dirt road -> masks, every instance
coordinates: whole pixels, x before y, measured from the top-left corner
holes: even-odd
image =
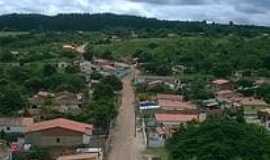
[[[116,125],[112,132],[112,149],[109,155],[108,159],[111,160],[140,160],[139,155],[139,151],[137,143],[137,139],[134,137],[135,127],[135,120],[134,105],[135,97],[131,82],[130,77],[126,77],[123,81],[122,102],[117,120]]]

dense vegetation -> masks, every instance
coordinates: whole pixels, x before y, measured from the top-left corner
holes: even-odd
[[[33,14],[13,14],[9,15],[0,16],[0,30],[25,31],[79,31],[77,30],[86,31],[108,31],[112,30],[117,31],[140,30],[153,31],[157,33],[162,33],[162,31],[182,33],[189,33],[194,32],[199,33],[203,32],[211,34],[214,33],[221,33],[226,34],[231,33],[235,33],[247,35],[252,34],[259,32],[270,32],[266,27],[244,26],[233,26],[233,22],[230,22],[230,25],[221,25],[213,23],[214,24],[208,25],[206,21],[200,22],[190,22],[168,21],[138,17],[134,16],[107,14],[62,14],[55,16],[48,16]]]
[[[157,38],[136,38],[132,37],[130,32],[128,37],[123,37],[119,35],[119,41],[115,41],[107,34],[99,32],[57,32],[35,33],[23,33],[11,32],[8,34],[4,32],[0,39],[0,60],[1,64],[0,73],[1,76],[0,87],[5,87],[1,92],[0,96],[3,110],[7,111],[3,113],[10,113],[7,106],[11,106],[12,110],[22,109],[26,98],[41,89],[54,91],[66,89],[72,91],[77,92],[84,88],[83,83],[85,80],[81,77],[77,68],[69,67],[65,70],[60,70],[55,67],[59,62],[66,62],[70,63],[79,58],[77,53],[65,50],[61,47],[65,44],[73,44],[80,45],[88,42],[89,44],[85,58],[91,60],[93,56],[123,60],[131,62],[132,58],[138,58],[143,71],[149,74],[164,75],[174,75],[185,82],[190,83],[179,92],[185,94],[188,99],[205,99],[213,96],[207,85],[208,81],[215,78],[233,78],[238,79],[238,75],[243,78],[253,81],[261,77],[266,78],[270,77],[269,55],[270,47],[270,36],[262,32],[250,37],[241,36],[236,34],[224,35],[212,35],[202,34],[185,35],[173,37],[162,37],[162,34],[157,34]],[[258,88],[257,94],[268,100],[270,96],[268,86],[264,86]],[[183,72],[175,73],[171,69],[176,66],[184,66]],[[12,97],[18,97],[18,101],[11,102],[17,104],[10,104],[11,100],[6,99],[8,94],[12,94]],[[8,87],[17,91],[14,93],[3,93],[9,91]],[[146,31],[137,35],[147,34],[151,35],[151,31],[147,32]],[[47,64],[52,64],[54,68]],[[251,94],[256,94],[253,90]]]
[[[0,73],[1,77],[1,81],[0,86],[1,89],[0,94],[0,99],[1,99],[0,103],[1,113],[7,115],[11,115],[15,113],[19,110],[25,108],[27,104],[27,98],[35,94],[41,90],[45,90],[53,92],[58,91],[62,91],[66,90],[72,92],[78,92],[82,91],[85,87],[86,83],[85,78],[81,76],[78,72],[76,73],[61,72],[60,70],[57,70],[55,66],[47,64],[37,64],[39,65],[13,66],[4,66],[1,68],[2,72]]]
[[[200,124],[192,124],[185,128],[178,131],[169,141],[167,146],[171,156],[172,160],[228,160],[268,160],[270,157],[270,137],[268,131],[261,127],[244,123],[245,122],[239,122],[235,120],[225,119],[212,119],[207,121]]]

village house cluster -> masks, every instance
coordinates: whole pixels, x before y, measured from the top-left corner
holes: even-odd
[[[103,160],[105,151],[106,153],[109,146],[107,135],[100,135],[96,128],[100,127],[92,125],[94,124],[83,123],[69,119],[69,116],[75,117],[81,114],[85,111],[85,108],[91,100],[91,96],[94,87],[99,81],[92,78],[92,74],[97,73],[103,76],[115,76],[119,78],[122,78],[128,74],[130,69],[129,65],[121,62],[117,62],[110,60],[94,58],[91,62],[85,59],[81,56],[85,53],[84,49],[86,46],[67,45],[63,45],[63,49],[69,51],[74,51],[74,54],[80,54],[80,58],[74,59],[73,61],[61,60],[49,64],[56,67],[59,71],[63,71],[67,68],[72,66],[79,69],[79,74],[85,77],[88,93],[80,92],[73,92],[65,90],[61,91],[57,91],[41,90],[33,94],[33,96],[28,98],[26,103],[27,107],[19,112],[17,117],[0,117],[0,129],[2,138],[8,139],[11,143],[7,146],[3,145],[7,154],[0,154],[6,156],[6,158],[11,160],[13,156],[31,152],[33,148],[49,149],[50,155],[53,159],[62,160]],[[0,147],[2,147],[2,143],[6,145],[7,141],[2,141]]]
[[[177,93],[177,91],[185,85],[181,80],[173,77],[151,76],[139,75],[134,78],[134,84],[137,89],[137,104],[136,106],[137,124],[143,133],[145,142],[148,148],[158,148],[164,146],[166,140],[172,136],[180,126],[189,123],[203,122],[208,116],[219,116],[223,115],[225,110],[229,109],[236,112],[243,109],[244,113],[244,117],[248,123],[255,123],[264,126],[269,129],[270,125],[269,117],[270,117],[269,105],[261,98],[253,96],[245,96],[236,89],[232,81],[225,79],[217,79],[209,81],[209,85],[212,89],[214,93],[214,98],[197,101],[188,100],[185,96]],[[161,88],[165,87],[168,89],[164,92],[158,92],[153,88]]]

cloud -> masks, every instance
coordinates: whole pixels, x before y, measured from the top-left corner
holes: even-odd
[[[209,4],[215,2],[214,0],[128,0],[133,2],[148,3],[154,4],[165,5],[202,5]],[[216,0],[217,3],[220,0]]]
[[[232,20],[236,23],[264,25],[270,26],[270,0],[19,0],[0,0],[0,8],[1,6],[0,14],[17,13],[38,13],[52,15],[59,13],[72,13],[76,12],[81,13],[101,13],[108,12],[120,14],[128,14],[149,17],[155,17],[160,19],[179,20],[209,20],[223,23],[227,23]]]

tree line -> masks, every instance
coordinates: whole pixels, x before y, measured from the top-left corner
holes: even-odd
[[[230,33],[235,33],[247,35],[260,32],[265,32],[270,33],[269,27],[262,27],[247,25],[234,25],[232,21],[227,25],[213,23],[209,24],[205,21],[200,22],[172,21],[160,20],[153,18],[147,18],[134,16],[124,15],[119,15],[111,14],[105,13],[107,14],[61,14],[54,16],[49,16],[34,14],[14,14],[4,15],[0,16],[0,29],[3,31],[7,30],[10,31],[79,31],[107,31],[114,30],[112,31],[131,30],[135,30],[139,31],[144,30],[148,32],[151,31],[160,31],[156,29],[164,29],[168,32],[197,32],[195,33],[201,32],[210,34],[217,33],[229,34]]]

